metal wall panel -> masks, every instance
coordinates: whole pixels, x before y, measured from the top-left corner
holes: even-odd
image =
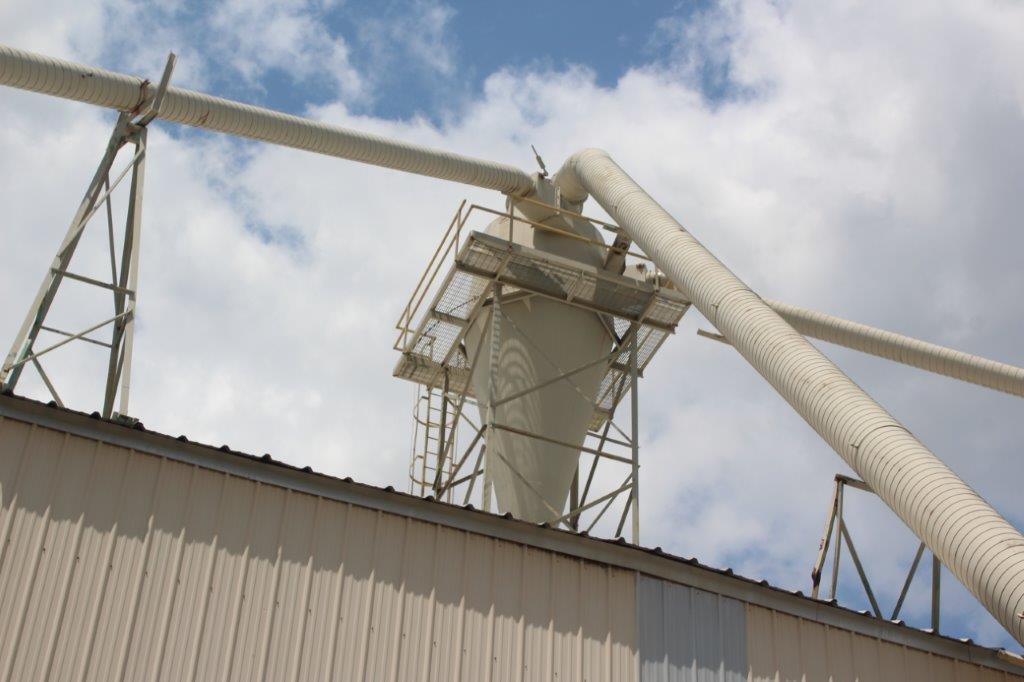
[[[641,676],[642,682],[739,682],[748,678],[745,605],[737,600],[701,590],[641,575],[638,580],[637,599]]]
[[[746,609],[748,674],[743,677],[753,682],[779,682],[817,680],[844,682],[876,680],[906,680],[910,682],[952,681],[959,682],[1001,682],[1024,679],[1018,676],[855,633],[818,622],[747,604]]]
[[[857,616],[791,596],[766,605],[753,584],[745,596],[692,587],[598,560],[583,552],[574,556],[552,540],[593,541],[520,524],[525,536],[501,539],[475,527],[456,529],[453,521],[466,516],[504,525],[504,520],[430,504],[436,516],[420,518],[344,497],[334,499],[277,484],[280,479],[209,469],[209,458],[180,462],[176,448],[161,450],[162,456],[134,451],[135,437],[116,445],[8,417],[0,417],[0,680],[250,680],[636,680],[641,667],[643,680],[997,680],[1024,679],[992,668],[993,652]],[[284,470],[257,462],[269,474]]]
[[[323,498],[0,417],[0,680],[254,680],[636,680],[636,573],[436,524]]]

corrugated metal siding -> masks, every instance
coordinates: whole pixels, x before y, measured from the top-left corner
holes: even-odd
[[[835,682],[877,680],[906,680],[910,682],[930,682],[944,680],[960,682],[1001,682],[1024,679],[1015,675],[925,652],[768,609],[747,604],[746,610],[749,681],[754,682],[778,682],[814,680],[831,680]]]
[[[709,592],[642,575],[638,578],[637,599],[641,680],[647,682],[739,682],[747,679],[745,606],[742,602]]]
[[[0,680],[256,680],[632,680],[636,678],[636,578],[633,572],[417,520],[296,492],[0,417]]]
[[[340,483],[311,490],[282,475],[278,466],[240,459],[248,468],[222,468],[227,454],[161,437],[163,446],[119,426],[120,446],[63,432],[64,422],[0,417],[0,680],[326,680],[635,680],[641,667],[643,680],[1018,680],[1024,677],[967,662],[1004,667],[991,651],[927,635],[672,562],[680,577],[648,575],[650,554],[522,524],[381,493],[379,499],[358,496],[363,487]],[[623,553],[597,559],[592,551],[611,548]],[[163,456],[132,451],[129,446],[151,449]]]
[[[642,682],[777,682],[901,680],[912,682],[1001,682],[1024,679],[1011,674],[933,654],[746,603],[717,594],[641,575],[637,585],[638,637]]]

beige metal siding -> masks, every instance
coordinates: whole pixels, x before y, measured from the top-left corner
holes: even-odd
[[[0,395],[0,680],[245,680],[406,679],[427,680],[635,680],[642,659],[645,679],[1021,680],[1018,666],[990,650],[923,633],[645,551],[329,479]]]
[[[0,680],[69,679],[338,680],[635,680],[635,573],[469,532],[314,496],[0,417]]]
[[[642,682],[739,682],[748,678],[745,607],[743,602],[713,593],[646,576],[640,576],[638,582],[638,603],[639,647]]]
[[[821,623],[748,604],[746,608],[748,676],[749,682],[777,682],[823,680],[838,682],[885,680],[906,680],[910,682],[1001,682],[1024,679],[1018,676],[836,628]]]

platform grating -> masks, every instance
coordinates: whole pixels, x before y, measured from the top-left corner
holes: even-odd
[[[621,339],[638,323],[638,368],[641,374],[690,305],[678,292],[626,277],[611,274],[590,266],[506,241],[490,235],[472,232],[467,238],[415,330],[409,336],[393,375],[430,387],[443,386],[446,365],[450,390],[459,394],[468,384],[471,358],[467,357],[463,341],[466,330],[481,315],[490,282],[499,281],[506,296],[519,292],[540,295],[604,315]],[[599,428],[630,388],[628,343],[609,366],[595,398],[596,410],[590,428]],[[471,385],[466,393],[474,398]]]

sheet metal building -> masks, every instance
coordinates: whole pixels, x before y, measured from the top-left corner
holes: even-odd
[[[7,395],[0,400],[0,680],[645,680],[1024,680],[1024,669],[1013,655],[876,619],[655,551],[581,536],[340,480],[273,461],[193,443]]]

